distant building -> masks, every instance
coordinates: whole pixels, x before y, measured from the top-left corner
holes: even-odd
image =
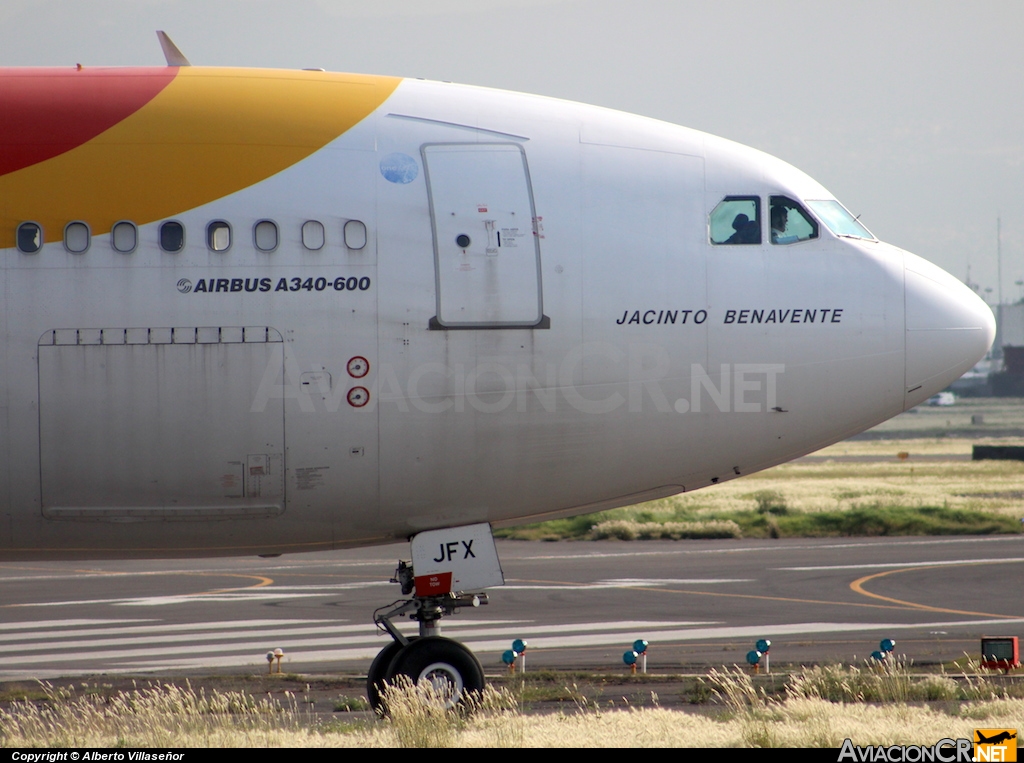
[[[993,370],[988,376],[991,395],[999,397],[1024,397],[1024,302],[1010,305],[1001,305],[996,308],[997,331],[991,354],[994,359],[1002,361],[998,364],[993,364]]]

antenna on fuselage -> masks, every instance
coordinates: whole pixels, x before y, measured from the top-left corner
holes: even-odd
[[[191,66],[190,62],[178,48],[164,31],[160,30],[156,32],[168,66],[174,67]]]

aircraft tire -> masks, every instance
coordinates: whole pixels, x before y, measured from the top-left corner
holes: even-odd
[[[389,677],[388,669],[403,646],[399,641],[392,641],[379,652],[372,662],[368,672],[367,681],[367,697],[372,709],[379,714],[383,715],[384,711],[380,690]],[[410,641],[417,638],[413,637]]]
[[[401,675],[407,676],[416,686],[428,681],[443,696],[450,707],[465,703],[470,696],[482,694],[485,684],[483,669],[475,655],[461,643],[439,636],[431,636],[419,639],[398,651],[386,673],[389,680]]]

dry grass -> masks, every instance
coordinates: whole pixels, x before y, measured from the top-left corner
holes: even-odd
[[[799,511],[841,510],[874,505],[930,506],[989,511],[1024,517],[1024,461],[967,461],[975,444],[1024,445],[1024,401],[1016,399],[963,399],[949,408],[921,406],[879,425],[868,434],[875,439],[846,440],[811,454],[814,458],[780,466],[660,503],[664,509],[693,511],[699,514],[748,510],[754,506],[753,495],[766,489],[783,492],[788,508]],[[971,417],[982,414],[983,424],[971,424]],[[896,457],[901,451],[910,455],[904,462]]]
[[[952,409],[919,409],[919,414],[906,413],[873,429],[869,439],[845,441],[823,449],[805,458],[689,493],[601,513],[499,531],[502,537],[537,539],[611,537],[643,539],[665,537],[654,525],[736,521],[742,534],[753,537],[846,534],[928,534],[1013,532],[1021,530],[1017,520],[1024,516],[1024,461],[973,461],[969,459],[974,444],[1024,445],[1023,436],[1000,436],[998,432],[1024,432],[1024,400],[967,402]],[[969,419],[978,412],[983,412],[985,425],[972,426]],[[781,512],[765,505],[765,495],[774,496]],[[865,516],[844,522],[842,515],[858,511]],[[797,522],[794,517],[812,515],[808,522]],[[772,518],[789,513],[789,521]]]
[[[884,663],[868,662],[862,667],[833,665],[805,668],[790,677],[785,693],[791,698],[824,700],[841,703],[882,702],[891,703],[904,703],[914,701],[985,701],[1007,699],[1006,691],[980,675],[980,666],[971,658],[966,659],[964,671],[958,681],[945,674],[914,674],[912,664],[905,658],[891,658]]]
[[[808,512],[848,509],[879,504],[918,507],[933,506],[1004,513],[1019,516],[1024,498],[1024,462],[1011,461],[915,460],[913,449],[906,461],[897,461],[896,454],[907,447],[905,442],[872,441],[842,444],[843,448],[854,444],[859,451],[872,450],[876,454],[883,453],[892,460],[878,462],[806,461],[786,464],[699,491],[641,505],[637,509],[672,515],[685,511],[699,517],[704,514],[750,510],[756,508],[756,495],[762,491],[776,491],[783,495],[789,509]]]
[[[770,697],[762,687],[756,687],[749,673],[739,668],[723,672],[712,670],[707,680],[713,691],[727,709],[731,722],[738,725],[742,747],[839,747],[846,737],[861,745],[930,744],[945,736],[971,738],[972,729],[980,722],[1005,723],[1016,729],[1024,707],[1024,700],[1007,698],[982,679],[959,683],[945,676],[912,676],[908,662],[894,661],[880,665],[868,665],[864,669],[836,666],[807,669],[789,679],[784,700]],[[909,705],[912,700],[943,700],[939,707]],[[955,702],[963,698],[981,698],[971,702]]]
[[[54,689],[44,684],[45,701],[16,703],[0,713],[0,742],[6,747],[164,747],[195,746],[212,747],[301,745],[312,739],[295,702],[291,698],[284,704],[268,699],[258,699],[244,692],[198,692],[187,686],[165,685],[118,693],[110,697],[94,694],[77,695],[69,689]]]
[[[914,706],[901,702],[880,705],[837,702],[813,696],[770,697],[755,687],[747,674],[738,670],[708,676],[725,705],[719,714],[697,714],[658,708],[607,710],[588,702],[577,704],[574,712],[525,718],[515,695],[507,691],[486,693],[469,713],[444,709],[438,698],[423,697],[415,688],[396,689],[390,696],[391,718],[320,726],[299,711],[296,703],[278,703],[238,693],[205,693],[167,686],[119,694],[107,699],[49,690],[47,701],[18,703],[0,714],[0,742],[7,747],[397,747],[746,747],[751,746],[838,747],[847,736],[859,745],[930,744],[944,737],[969,737],[974,727],[1019,727],[1024,716],[1024,699],[941,703],[939,707]]]
[[[714,520],[694,522],[639,522],[628,520],[610,520],[596,524],[590,531],[590,537],[595,540],[611,539],[628,540],[649,540],[714,539],[742,537],[741,529],[735,522],[728,520]]]
[[[450,708],[446,697],[438,695],[431,684],[414,685],[408,678],[402,676],[385,688],[382,697],[387,712],[384,721],[393,738],[394,746],[405,748],[446,748],[464,745],[463,739],[468,733],[483,740],[483,747],[523,747],[526,722],[519,699],[506,689],[498,690],[489,687],[481,696],[468,697],[461,706]]]
[[[1024,512],[1024,461],[915,460],[913,450],[906,461],[895,458],[904,442],[873,441],[853,443],[862,452],[885,455],[883,461],[807,460],[790,463],[698,491],[620,509],[500,531],[503,537],[534,539],[585,538],[626,540],[741,537],[792,537],[834,535],[1016,533],[1022,529],[1018,520]]]

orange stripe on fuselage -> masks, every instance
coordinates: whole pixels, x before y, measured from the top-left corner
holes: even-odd
[[[182,67],[162,90],[131,114],[86,142],[45,160],[0,177],[0,248],[14,246],[16,225],[29,219],[43,224],[46,242],[59,241],[64,224],[72,220],[85,220],[95,235],[108,233],[116,220],[129,219],[140,225],[180,213],[248,187],[306,158],[373,112],[398,87],[398,78],[304,72]],[[138,76],[138,69],[124,76]]]

